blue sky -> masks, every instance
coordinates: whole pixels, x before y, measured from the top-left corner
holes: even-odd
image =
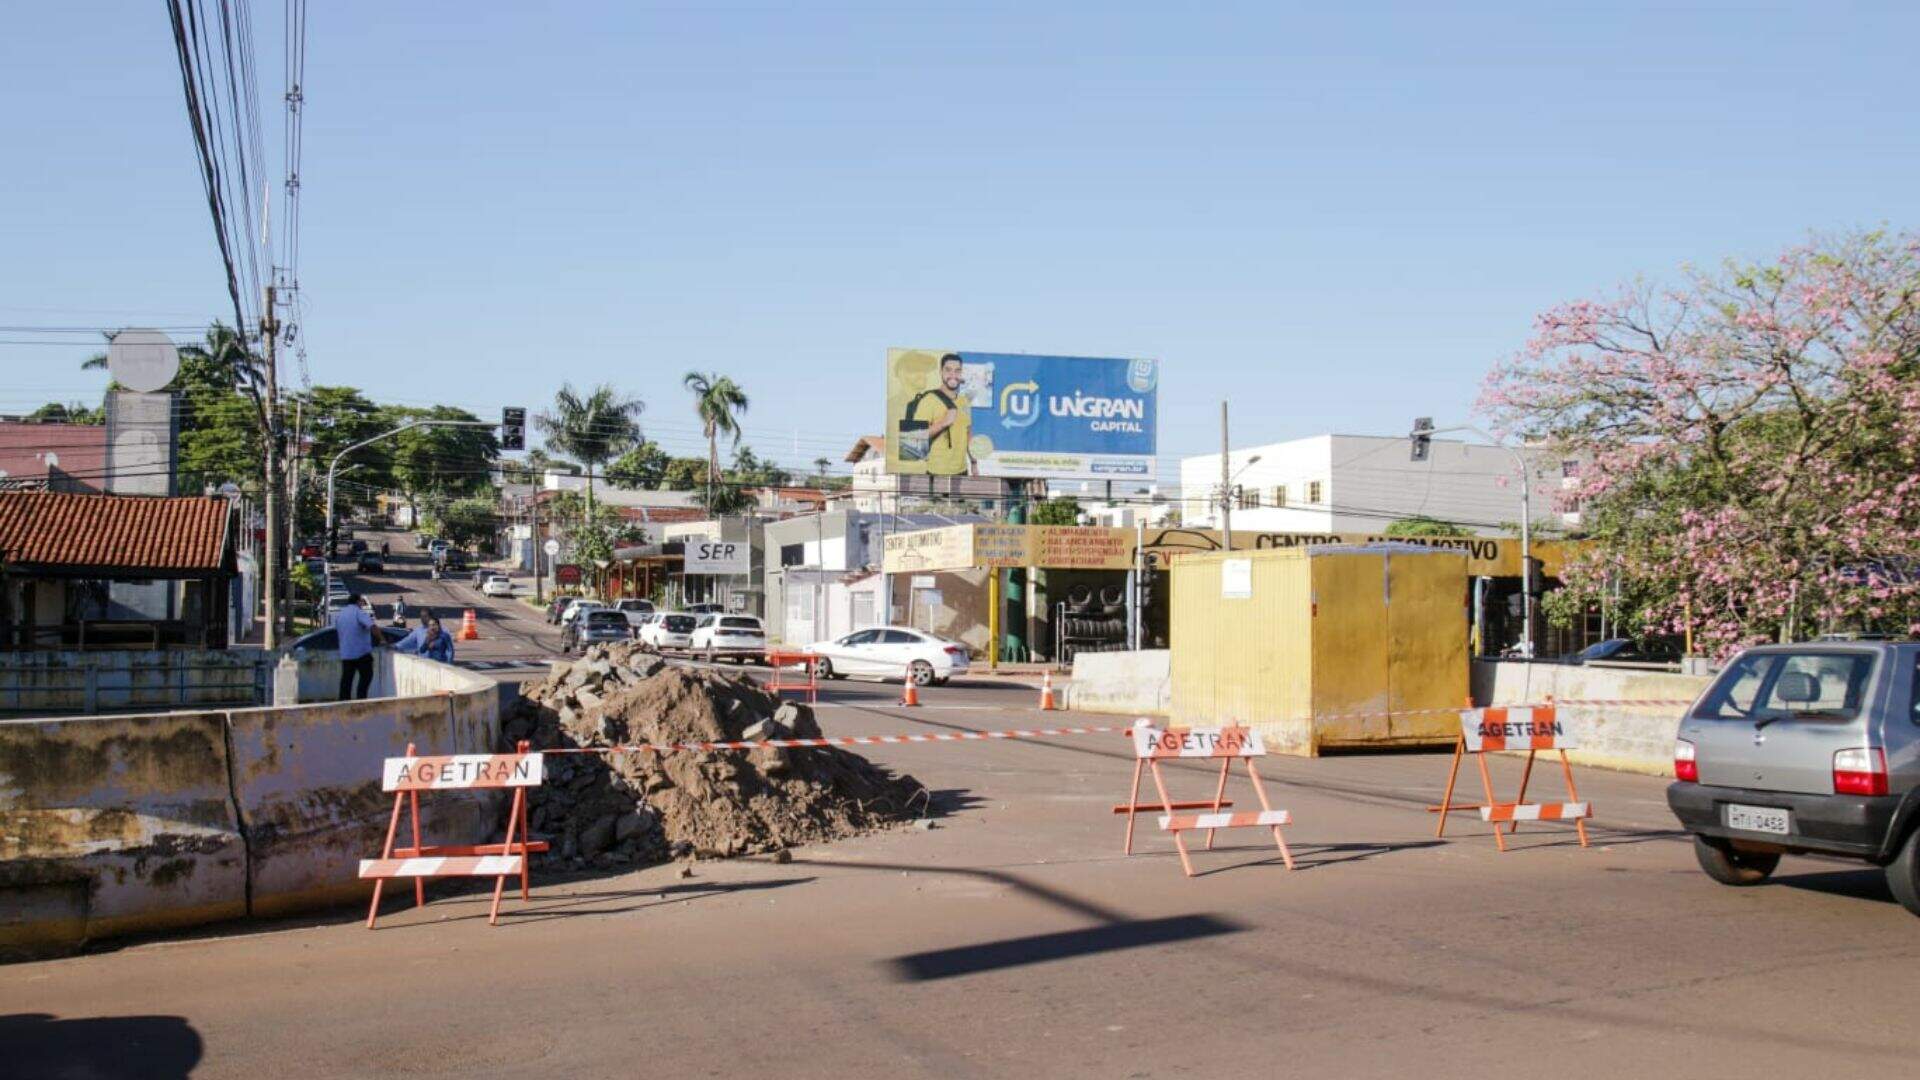
[[[1536,311],[1635,277],[1670,278],[1682,264],[1767,255],[1818,230],[1913,224],[1920,205],[1920,124],[1912,107],[1913,5],[1200,5],[429,5],[327,0],[310,13],[301,267],[310,378],[405,403],[542,406],[560,381],[613,383],[648,400],[648,429],[677,452],[698,438],[680,375],[691,367],[733,374],[750,391],[749,442],[784,461],[833,456],[882,423],[883,354],[889,345],[1160,358],[1163,460],[1216,447],[1218,401],[1233,400],[1236,444],[1327,432],[1400,433],[1413,415],[1463,416],[1488,365],[1523,342]],[[0,45],[0,326],[195,325],[226,311],[224,285],[197,176],[163,4],[41,4],[16,12]],[[0,331],[0,413],[99,393],[100,380],[76,369],[87,347],[13,344],[33,335]],[[279,176],[280,4],[257,13],[269,166]]]

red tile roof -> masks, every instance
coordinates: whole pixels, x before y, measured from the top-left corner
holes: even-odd
[[[100,567],[142,571],[215,572],[225,566],[229,504],[225,498],[201,496],[171,497],[20,492],[0,492],[0,562],[12,566]]]

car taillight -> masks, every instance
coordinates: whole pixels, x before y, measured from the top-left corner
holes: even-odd
[[[963,657],[967,655],[967,651],[964,647],[957,645],[949,645],[944,648],[944,653],[958,657]]]
[[[1884,752],[1878,748],[1853,748],[1836,752],[1833,757],[1833,789],[1836,794],[1846,794],[1875,796],[1888,794],[1889,788]]]
[[[1674,771],[1677,780],[1688,782],[1698,782],[1699,777],[1695,746],[1692,742],[1682,739],[1676,740],[1674,752]]]

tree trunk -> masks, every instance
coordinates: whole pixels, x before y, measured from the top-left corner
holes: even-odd
[[[707,497],[706,504],[708,511],[712,513],[715,503],[715,486],[718,474],[717,457],[717,427],[709,423],[707,433],[709,440],[709,469],[707,479]]]

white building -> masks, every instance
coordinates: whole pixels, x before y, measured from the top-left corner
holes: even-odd
[[[596,504],[613,507],[679,509],[693,508],[700,506],[700,493],[691,491],[677,491],[650,489],[621,489],[610,483],[602,476],[596,476],[593,491]],[[556,470],[548,470],[543,474],[542,489],[551,492],[571,492],[584,496],[586,488],[586,477]]]
[[[1499,534],[1517,525],[1522,515],[1519,465],[1514,451],[1504,447],[1435,438],[1427,462],[1410,461],[1409,438],[1328,434],[1232,450],[1227,459],[1232,492],[1231,521],[1234,531],[1377,534],[1396,521],[1418,516],[1454,523],[1480,534]],[[1574,482],[1579,463],[1543,449],[1520,450],[1529,465],[1534,526],[1570,527],[1578,524],[1578,514],[1565,512],[1557,496]],[[1220,454],[1183,457],[1179,471],[1186,525],[1219,528]]]
[[[1178,496],[1156,484],[1143,484],[1136,480],[1131,481],[1055,480],[1048,483],[1048,494],[1052,497],[1073,497],[1079,505],[1082,519],[1086,524],[1128,528],[1138,525],[1157,527],[1178,524],[1181,517],[1181,506]]]

